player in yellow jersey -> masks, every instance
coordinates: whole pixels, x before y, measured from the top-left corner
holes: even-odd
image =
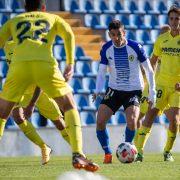
[[[145,79],[144,78],[145,84],[145,86],[141,100],[140,108],[140,112],[138,120],[138,128],[136,132],[136,134],[134,138],[134,143],[137,147],[138,146],[137,141],[138,135],[138,131],[142,124],[142,120],[144,119],[145,115],[148,110],[148,101],[147,103],[148,97],[148,86]],[[161,27],[160,34],[163,34],[167,32],[168,31],[170,31],[170,26],[166,24],[167,25],[164,25]],[[160,69],[160,62],[159,62],[157,67],[156,70],[155,78],[156,80]],[[162,113],[163,112],[159,111],[158,115],[159,117]]]
[[[43,141],[37,133],[35,129],[30,122],[26,120],[26,119],[30,117],[33,111],[35,106],[37,107],[41,114],[47,118],[52,120],[52,121],[56,127],[60,132],[65,140],[69,143],[69,137],[67,133],[65,128],[65,124],[62,117],[63,117],[60,111],[58,106],[54,100],[48,97],[45,93],[41,92],[41,95],[39,88],[35,88],[34,84],[33,86],[27,89],[22,99],[18,104],[12,111],[12,115],[15,121],[20,128],[29,139],[40,147],[42,152],[42,163],[43,165],[47,163],[48,162],[50,158],[49,153],[50,155],[51,150]],[[13,51],[15,44],[13,41],[9,41],[5,44],[4,51],[5,49],[6,59],[7,63],[10,64],[13,55]],[[4,124],[0,122],[0,137],[2,137],[4,129],[5,122],[4,120]]]
[[[138,152],[139,152],[137,160],[142,162],[143,158],[143,149],[146,141],[150,132],[152,124],[154,119],[157,115],[159,111],[163,111],[165,107],[169,106],[165,113],[169,122],[169,127],[167,135],[167,141],[164,150],[164,161],[175,161],[170,152],[173,146],[176,137],[178,126],[180,119],[180,93],[177,87],[180,81],[180,73],[179,69],[180,65],[180,51],[179,47],[180,39],[180,8],[175,5],[173,5],[168,12],[168,18],[171,31],[163,34],[158,37],[154,45],[153,54],[151,58],[151,62],[154,70],[156,68],[156,64],[160,56],[161,62],[161,66],[159,74],[156,82],[157,86],[157,101],[155,107],[150,107],[142,124],[142,126],[139,130],[138,135]]]
[[[72,88],[68,85],[67,81],[73,77],[74,61],[75,39],[70,26],[61,18],[58,16],[53,14],[42,12],[42,6],[44,7],[45,3],[41,0],[25,0],[25,8],[27,12],[19,15],[11,19],[4,24],[0,30],[0,47],[2,48],[7,40],[12,37],[12,38],[16,45],[15,47],[11,65],[0,97],[0,119],[7,119],[12,109],[17,102],[19,102],[26,89],[31,85],[35,85],[41,88],[47,95],[55,100],[61,110],[63,111],[68,134],[70,138],[70,142],[72,149],[73,156],[72,161],[74,168],[83,169],[90,171],[95,171],[99,169],[98,165],[88,160],[85,156],[82,149],[82,136],[80,118],[72,92]],[[52,49],[53,43],[56,36],[57,35],[61,36],[64,41],[66,53],[66,66],[63,76],[59,69],[57,62],[53,56]]]

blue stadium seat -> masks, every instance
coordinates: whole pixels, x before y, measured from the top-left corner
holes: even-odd
[[[92,94],[89,94],[88,96],[89,104],[89,108],[90,108],[96,111],[98,110],[100,103],[102,99],[102,97],[98,96],[95,102],[92,101]]]
[[[55,44],[58,45],[63,45],[64,44],[63,40],[60,36],[56,36],[55,40]]]
[[[75,57],[76,55],[75,59],[80,60],[90,60],[90,57],[86,56],[82,47],[78,46],[76,46],[75,53]]]
[[[91,1],[87,0],[85,2],[85,9],[87,13],[90,13],[91,10],[92,12],[94,8]]]
[[[83,112],[80,112],[80,116],[82,124],[83,125],[94,125],[96,122],[96,116],[94,112],[85,111],[81,111]]]
[[[157,5],[156,6],[158,11],[162,14],[162,13],[167,14],[167,6],[164,1],[157,1]]]
[[[74,13],[85,13],[86,12],[83,6],[79,4],[78,3],[76,0],[72,0],[70,6],[70,11]]]
[[[4,2],[0,1],[0,12],[3,12],[1,13],[6,12],[6,10]]]
[[[99,66],[99,61],[91,61],[91,65],[92,75],[93,76],[94,74],[95,78],[98,72]]]
[[[10,18],[8,16],[3,13],[0,13],[0,26],[1,26],[6,23],[6,21]]]
[[[74,98],[76,103],[79,110],[81,110],[85,107],[89,106],[88,98],[87,95],[81,94],[74,94]]]
[[[64,46],[62,45],[54,45],[53,51],[54,53],[55,58],[58,60],[62,60],[66,59],[66,55]]]
[[[159,27],[156,28],[159,28],[163,26],[163,25],[168,24],[168,19],[167,15],[162,14],[158,16]]]
[[[121,14],[117,14],[116,16],[115,14],[115,19],[119,20],[124,24],[126,29],[129,28],[130,28],[129,16],[127,15]]]
[[[89,93],[93,93],[96,87],[96,82],[95,78],[88,77],[84,77],[82,80],[83,91]]]
[[[76,75],[80,75],[84,76],[92,73],[90,63],[87,61],[76,61],[75,69],[75,73]]]
[[[149,32],[148,31],[140,30],[136,30],[136,39],[139,43],[144,44],[152,44],[152,43]]]
[[[111,8],[109,7],[111,7],[110,4],[105,3],[108,2],[104,0],[100,0],[99,5],[99,9],[100,9],[102,13],[111,14],[115,14],[116,13],[115,9]]]
[[[153,50],[153,46],[151,45],[143,45],[143,47],[148,57],[152,56],[151,55]]]
[[[128,8],[131,12],[132,13],[133,13],[138,10],[138,4],[137,6],[136,1],[132,1],[128,0],[127,2],[128,4]]]
[[[95,14],[86,14],[84,18],[85,24],[85,26],[94,28],[95,29],[99,27],[100,27],[100,23],[99,16]]]
[[[130,10],[124,8],[124,5],[122,4],[121,3],[119,0],[114,0],[113,3],[113,5],[111,5],[114,9],[114,11],[115,9],[117,13],[122,14],[130,14]]]
[[[78,93],[78,91],[83,89],[82,82],[81,78],[72,78],[69,82],[70,86],[73,88],[74,92],[74,93]]]
[[[7,121],[5,127],[5,129],[17,129],[18,127],[16,123],[15,124],[14,120],[12,116],[10,116]]]
[[[136,36],[133,30],[126,30],[126,38],[129,39],[136,40]]]
[[[158,29],[153,29],[150,31],[150,35],[152,43],[154,43],[156,40],[159,34],[160,33]]]
[[[100,1],[94,1],[92,2],[91,0],[87,0],[85,3],[85,9],[87,13],[96,14],[100,14],[101,13],[100,6],[99,8]]]
[[[0,60],[0,76],[1,78],[5,78],[8,70],[8,66],[6,62],[2,60]]]
[[[122,124],[126,123],[126,119],[124,111],[120,110],[116,112],[114,116],[116,117],[114,117],[117,122],[117,124]]]
[[[129,18],[130,28],[136,29],[139,28],[144,25],[144,19],[143,18],[145,17],[137,15],[133,14],[132,14],[128,16],[130,17]]]
[[[96,30],[97,28],[100,29],[107,29],[109,25],[110,21],[111,23],[114,18],[112,15],[105,14],[101,14],[100,17],[100,26],[95,26]]]
[[[144,26],[145,24],[146,28],[151,29],[153,29],[159,26],[159,24],[157,16],[153,15],[145,15],[144,18]]]
[[[153,10],[153,8],[150,2],[151,1],[141,1],[141,5],[139,9],[140,11],[145,11],[146,14],[148,14],[148,12]],[[140,9],[141,7],[141,10]]]
[[[22,3],[21,5],[19,0],[12,0],[10,5],[10,9],[11,8],[13,12],[20,13],[25,12],[25,10],[22,6]]]

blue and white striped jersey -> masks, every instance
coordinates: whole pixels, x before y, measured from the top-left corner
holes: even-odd
[[[148,59],[142,45],[136,42],[131,40],[127,40],[125,45],[120,47],[115,47],[112,42],[113,41],[110,41],[103,45],[102,49],[100,53],[101,57],[101,59],[100,63],[109,66],[109,82],[108,86],[116,90],[125,91],[142,90],[144,87],[144,83],[142,73],[140,68],[140,64],[147,60],[149,60]]]

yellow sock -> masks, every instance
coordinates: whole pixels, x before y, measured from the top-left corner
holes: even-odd
[[[82,147],[82,137],[81,124],[79,114],[77,110],[73,109],[70,110],[64,113],[64,115],[67,128],[67,132],[69,136],[70,140],[70,142],[73,154],[74,153],[78,153],[83,154]]]
[[[138,139],[138,135],[139,129],[137,129],[133,140],[136,147],[137,147]]]
[[[143,154],[143,151],[148,138],[149,138],[150,133],[151,129],[152,128],[150,128],[143,126],[138,130],[138,138],[137,147],[136,145],[138,152],[138,153]]]
[[[34,127],[29,121],[25,120],[24,122],[18,125],[28,139],[30,140],[41,148],[44,147],[45,143],[41,138],[36,131],[36,129]]]
[[[3,135],[6,122],[6,120],[5,119],[1,119],[0,117],[0,140]]]
[[[70,144],[70,139],[66,129],[64,129],[60,131],[61,134],[64,140],[69,144]]]
[[[170,152],[171,148],[172,149],[174,142],[176,138],[176,133],[174,133],[168,129],[167,132],[167,137],[166,146],[165,144],[164,152]]]

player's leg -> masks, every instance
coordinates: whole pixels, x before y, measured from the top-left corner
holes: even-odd
[[[170,108],[167,110],[166,111],[166,116],[169,121],[169,127],[167,131],[167,139],[166,144],[164,150],[164,161],[174,161],[174,160],[171,153],[170,152],[172,148],[178,132],[178,125],[180,121],[180,92],[174,92],[174,89],[172,89],[172,92],[169,92],[170,96],[169,97],[169,104]]]
[[[6,122],[6,121],[8,118],[11,112],[11,111],[15,104],[14,102],[10,102],[5,100],[1,98],[0,99],[0,139],[1,139],[3,135]]]
[[[34,127],[28,120],[24,119],[23,110],[23,108],[17,107],[13,109],[12,115],[14,119],[14,120],[19,127],[28,139],[41,148],[42,158],[42,163],[43,165],[47,163],[49,163],[48,162],[50,158],[49,153],[50,155],[51,150],[37,133],[35,128]]]
[[[101,104],[98,109],[97,117],[96,130],[97,137],[105,154],[104,159],[104,163],[107,164],[112,163],[112,151],[109,144],[109,135],[108,131],[106,127],[106,125],[108,121],[114,113],[111,108],[110,108],[105,104]]]
[[[65,127],[66,127],[63,117],[62,113],[61,113],[57,104],[53,99],[48,97],[44,92],[42,92],[37,102],[36,106],[42,115],[48,119],[50,119],[58,130],[59,132],[67,143],[70,144],[70,141],[69,136]]]

